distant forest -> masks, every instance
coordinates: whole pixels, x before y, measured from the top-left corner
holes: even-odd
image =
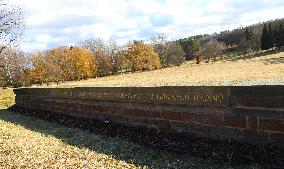
[[[219,33],[215,33],[211,35],[208,34],[192,36],[187,38],[180,39],[176,41],[181,45],[186,53],[186,60],[192,59],[198,51],[202,50],[202,46],[206,45],[210,41],[216,41],[211,43],[212,46],[216,42],[215,47],[222,49],[224,53],[232,53],[236,52],[237,54],[241,54],[253,51],[273,49],[274,47],[281,48],[284,44],[284,19],[276,19],[276,20],[259,23],[255,24],[245,27],[240,27],[233,30],[226,30]]]

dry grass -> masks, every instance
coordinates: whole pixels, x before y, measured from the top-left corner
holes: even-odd
[[[98,135],[74,128],[65,127],[55,123],[49,122],[18,114],[5,110],[0,110],[0,168],[217,168],[260,168],[255,165],[232,167],[225,162],[214,162],[195,157],[189,154],[182,154],[153,149],[139,145],[121,138],[113,137],[107,137],[103,135]]]
[[[197,85],[233,85],[238,84],[237,82],[245,81],[264,80],[273,82],[274,81],[284,81],[284,52],[244,60],[230,61],[220,61],[208,63],[204,63],[197,65],[194,61],[190,61],[178,67],[173,67],[152,71],[131,73],[106,77],[70,82],[66,82],[59,85],[52,84],[48,87],[64,87],[87,86],[108,86],[112,87],[127,86],[164,86]]]
[[[13,90],[11,88],[3,89],[0,86],[0,109],[2,108],[6,108],[12,106],[15,102]]]
[[[44,134],[44,131],[40,132],[36,132],[28,129],[23,126],[0,120],[1,127],[0,136],[0,168],[7,168],[19,167],[24,168],[64,168],[68,167],[75,168],[83,168],[87,167],[91,168],[95,166],[100,167],[108,167],[115,168],[118,166],[125,168],[134,167],[134,165],[121,160],[115,160],[112,156],[101,153],[82,147],[77,147],[66,143],[62,140],[52,136],[52,133]],[[74,142],[81,142],[83,147],[84,141],[80,139],[87,139],[87,142],[94,142],[91,144],[102,146],[98,148],[102,148],[107,144],[103,144],[101,136],[91,135],[88,136],[88,133],[74,129],[60,127],[54,124],[50,124],[39,120],[32,121],[24,116],[18,116],[14,114],[8,115],[8,112],[1,112],[1,117],[6,116],[3,118],[26,118],[24,123],[29,122],[35,126],[40,125],[38,129],[42,130],[43,125],[48,130],[55,130],[52,132],[59,134],[59,133],[66,136],[71,136],[67,139],[75,139]],[[121,142],[122,146],[126,144],[122,141]],[[113,142],[113,144],[117,144],[119,142]],[[106,139],[105,142],[110,141]],[[121,148],[127,148],[126,146]]]

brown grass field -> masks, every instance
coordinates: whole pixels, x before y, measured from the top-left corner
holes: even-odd
[[[65,82],[58,85],[54,84],[49,85],[48,87],[84,87],[84,86],[109,87],[134,86],[138,87],[141,86],[178,86],[221,85],[225,86],[230,85],[249,85],[276,84],[284,85],[284,52],[258,57],[250,57],[238,58],[238,60],[233,60],[229,58],[219,61],[207,63],[195,64],[195,61],[189,61],[182,65],[181,66],[165,68],[152,71],[129,73],[111,76],[92,79],[70,82]],[[47,87],[46,84],[39,87],[42,87]],[[38,87],[40,86],[36,85],[33,87]]]

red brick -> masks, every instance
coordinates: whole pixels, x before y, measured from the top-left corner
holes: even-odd
[[[219,125],[223,125],[223,113],[220,114],[214,113],[207,114],[203,113],[198,114],[194,113],[182,113],[182,121],[197,123],[202,124],[206,124]]]
[[[78,111],[82,111],[86,110],[86,106],[88,105],[84,104],[78,104],[78,107],[76,107],[80,110]]]
[[[146,112],[146,116],[149,118],[160,118],[160,111],[156,110],[147,110]]]
[[[65,105],[68,110],[73,110],[75,106],[75,103],[66,103]]]
[[[88,104],[90,105],[86,105],[86,109],[90,110],[88,111],[96,110],[96,105]]]
[[[260,119],[259,122],[259,128],[264,130],[268,130],[277,131],[284,132],[284,119]]]
[[[246,119],[246,128],[251,129],[257,129],[257,117],[249,117],[249,115]]]
[[[86,104],[78,104],[77,108],[75,110],[74,108],[72,112],[75,112],[76,114],[80,114],[79,117],[81,114],[81,117],[85,117],[89,116],[90,112],[88,109],[88,105]]]
[[[96,111],[104,113],[106,113],[110,110],[110,106],[106,106],[98,105],[96,107]]]
[[[124,113],[129,116],[142,117],[146,117],[146,113],[145,110],[141,109],[131,108],[126,108],[122,110],[124,111],[123,115]]]
[[[203,115],[199,117],[202,119],[199,121],[206,123],[204,124],[219,125],[223,125],[223,120],[224,114],[222,113],[220,114],[209,114],[209,118],[208,116],[207,119],[205,114],[201,114]]]
[[[97,112],[107,114],[111,114],[112,108],[112,106],[106,106],[100,105],[96,105],[94,111]]]
[[[161,117],[162,119],[175,120],[180,121],[181,119],[181,113],[179,112],[161,112]]]
[[[224,126],[227,126],[239,128],[245,128],[246,126],[246,118],[240,115],[234,114],[224,114]]]
[[[111,113],[112,114],[122,115],[123,113],[123,108],[121,107],[111,107],[111,111],[110,109]]]
[[[196,120],[196,114],[192,113],[182,113],[181,117],[182,121],[189,122],[195,122]]]
[[[93,110],[93,111],[88,110],[86,112],[91,116],[93,117],[94,116],[100,115],[105,113],[101,112]],[[75,111],[76,111],[76,110],[75,109]]]

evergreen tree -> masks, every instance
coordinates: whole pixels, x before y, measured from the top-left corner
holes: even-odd
[[[280,38],[279,42],[281,47],[283,47],[284,45],[284,27],[282,23],[279,25],[279,40]]]
[[[264,23],[261,39],[261,48],[262,50],[266,50],[269,49],[269,33],[267,27],[266,23],[265,25]]]
[[[250,49],[255,50],[257,50],[256,40],[256,36],[252,30],[253,29],[247,28],[245,30],[245,38],[242,42],[241,40],[242,43],[240,43],[240,46],[245,45],[246,45],[246,47],[244,46],[246,49],[246,50]]]
[[[275,43],[277,48],[282,48],[280,47],[284,46],[284,28],[282,23],[278,24],[280,25],[275,29]]]
[[[274,36],[274,30],[273,30],[271,22],[270,21],[268,28],[268,37],[267,42],[268,40],[267,44],[268,42],[267,46],[268,44],[268,49],[273,48],[274,44],[274,38],[273,40]]]
[[[252,39],[253,34],[252,30],[247,27],[246,26],[245,33],[245,37],[247,41],[248,39],[248,41]]]
[[[278,27],[280,26],[276,26],[274,30],[274,35],[275,45],[278,49],[280,47],[279,40],[279,36],[278,36],[280,28]]]

